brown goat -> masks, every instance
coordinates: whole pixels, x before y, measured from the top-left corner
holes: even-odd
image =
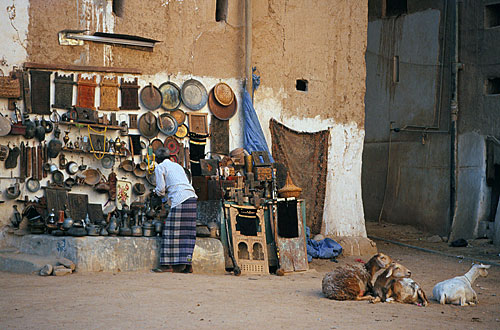
[[[398,302],[405,303],[427,306],[429,302],[424,291],[421,288],[418,283],[410,278],[403,278],[394,280],[390,287],[386,301],[386,302],[390,302],[393,300]]]
[[[322,292],[327,298],[337,300],[366,300],[373,297],[364,295],[371,289],[371,282],[376,273],[381,269],[385,269],[391,264],[392,260],[390,257],[382,253],[378,253],[371,258],[364,266],[356,265],[347,265],[344,267],[340,267],[331,272],[326,273],[322,281]]]
[[[407,278],[411,277],[411,272],[404,266],[398,263],[393,262],[389,265],[387,269],[380,274],[376,280],[372,291],[375,298],[371,299],[371,302],[374,303],[382,301],[382,302],[386,302],[388,297],[392,296],[392,285],[396,279]]]

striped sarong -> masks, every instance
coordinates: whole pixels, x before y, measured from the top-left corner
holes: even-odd
[[[192,254],[194,249],[196,237],[197,203],[197,198],[190,198],[169,211],[164,225],[161,242],[160,251],[160,265],[179,265],[181,264],[190,265],[192,261]]]

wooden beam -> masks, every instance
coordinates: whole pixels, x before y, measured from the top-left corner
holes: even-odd
[[[24,62],[24,69],[37,69],[52,70],[75,71],[97,72],[114,73],[141,74],[141,70],[134,68],[107,67],[101,66],[83,66],[77,65],[55,64],[47,64],[28,62]]]

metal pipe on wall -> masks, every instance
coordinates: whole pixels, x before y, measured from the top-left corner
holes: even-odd
[[[245,67],[246,85],[246,89],[250,95],[252,92],[252,68],[251,64],[252,52],[252,13],[251,0],[245,0]]]
[[[450,218],[448,224],[448,232],[449,238],[452,234],[453,224],[455,220],[458,206],[457,193],[457,185],[459,173],[458,158],[458,135],[457,126],[459,110],[458,97],[458,75],[461,68],[461,64],[459,61],[459,1],[455,0],[454,13],[454,41],[452,64],[452,75],[451,79],[452,87],[452,92],[450,106],[450,120],[451,124],[450,131],[450,198]]]

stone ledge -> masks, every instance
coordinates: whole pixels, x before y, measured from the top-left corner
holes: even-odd
[[[110,236],[106,237],[102,236],[92,237],[93,236],[78,237],[66,236],[58,237],[47,235],[36,235],[14,236],[9,237],[9,245],[17,249],[24,254],[36,256],[57,258],[64,257],[73,261],[76,265],[76,270],[80,272],[112,272],[127,271],[148,270],[157,266],[159,258],[159,251],[160,237],[136,237]],[[193,268],[196,273],[221,274],[225,273],[223,246],[219,240],[211,238],[197,238],[193,258]]]
[[[39,270],[46,264],[55,264],[56,260],[52,257],[45,257],[39,256],[16,252],[12,252],[10,249],[7,251],[0,251],[0,271],[4,271],[16,273],[27,274],[38,274]]]
[[[356,237],[334,236],[327,236],[334,240],[342,246],[343,250],[342,255],[345,256],[364,256],[373,255],[377,253],[376,243],[370,239],[365,237]]]

